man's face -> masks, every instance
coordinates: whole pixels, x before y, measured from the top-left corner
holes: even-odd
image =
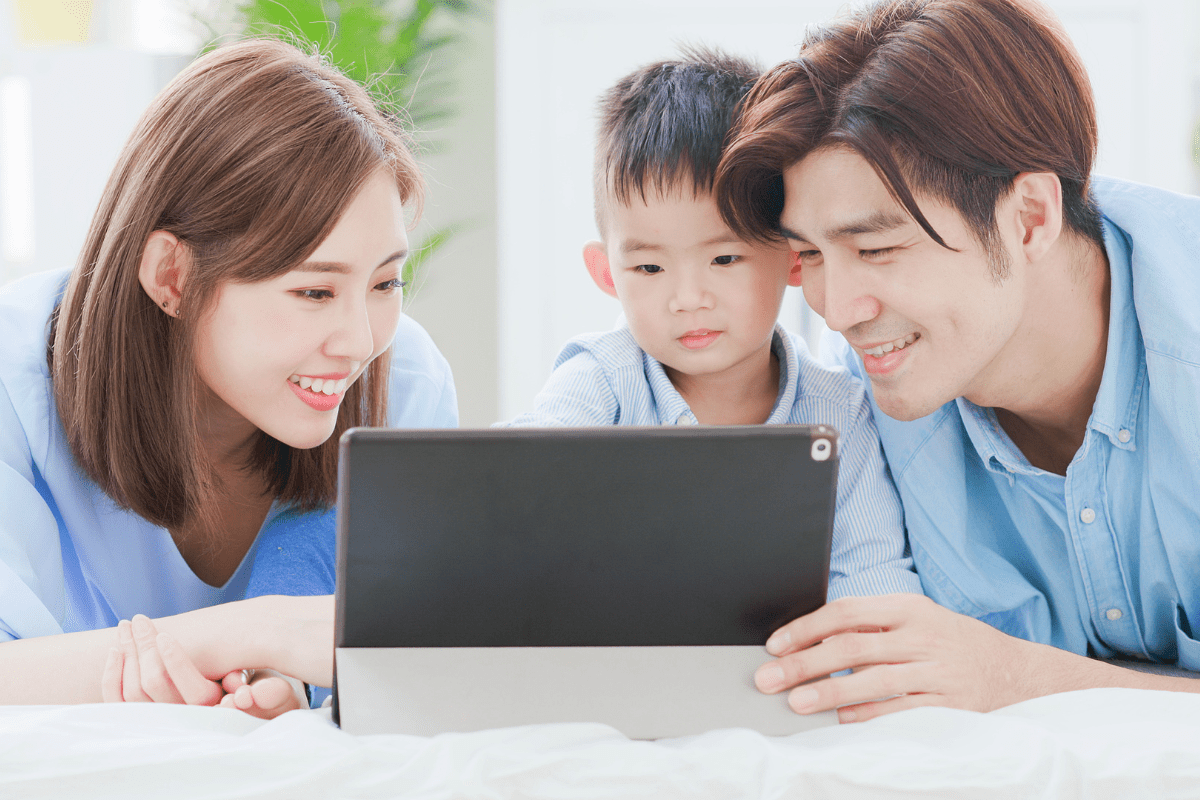
[[[612,203],[608,216],[607,249],[613,285],[638,344],[670,370],[689,375],[719,375],[753,364],[768,364],[773,329],[794,262],[792,253],[785,244],[761,245],[741,241],[723,222],[713,196],[687,193],[651,194],[646,201],[635,197],[630,204]]]
[[[855,152],[840,148],[818,150],[784,171],[785,205],[780,222],[792,248],[800,253],[804,297],[834,331],[841,332],[862,359],[880,408],[895,419],[908,420],[922,417],[961,395],[984,406],[1002,382],[1001,373],[1009,369],[1024,306],[1024,273],[1017,263],[1002,283],[993,278],[986,253],[955,209],[919,194],[916,199],[927,220],[953,251],[934,242],[888,191],[870,164]]]

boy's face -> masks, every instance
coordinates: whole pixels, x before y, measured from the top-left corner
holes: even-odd
[[[585,261],[599,287],[620,300],[630,328],[639,345],[668,368],[687,375],[717,375],[758,362],[768,365],[772,333],[787,284],[798,285],[800,274],[792,252],[784,241],[776,245],[749,244],[737,238],[723,222],[712,194],[695,195],[687,191],[664,194],[651,192],[647,201],[636,196],[629,205],[611,201],[606,211],[606,244],[592,243],[585,247]]]

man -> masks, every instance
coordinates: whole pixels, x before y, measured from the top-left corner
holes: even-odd
[[[928,598],[897,596],[840,600],[779,630],[767,645],[777,659],[761,667],[755,679],[764,692],[790,690],[791,707],[802,713],[838,707],[843,722],[933,703],[985,711],[1042,694],[1112,685],[1200,692],[1191,678],[1127,669],[1098,659],[1146,662],[1200,671],[1200,644],[1191,633],[1200,620],[1200,357],[1189,347],[1200,335],[1200,200],[1121,182],[1089,179],[1097,141],[1094,108],[1086,74],[1056,20],[1030,0],[890,0],[810,33],[798,58],[767,73],[751,94],[717,177],[722,213],[738,234],[768,238],[782,234],[799,254],[805,298],[839,334],[834,356],[869,383],[884,449],[902,497],[914,560]],[[806,680],[851,668],[855,672],[796,687]]]

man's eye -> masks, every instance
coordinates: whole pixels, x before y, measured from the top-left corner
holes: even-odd
[[[730,265],[741,260],[743,256],[733,255],[722,255],[713,259],[714,264],[722,266]]]
[[[393,292],[404,288],[408,282],[399,278],[395,278],[376,285],[375,289],[382,292]]]
[[[860,256],[867,259],[875,259],[885,257],[893,253],[897,249],[894,247],[887,247],[885,248],[860,250]]]
[[[659,265],[648,264],[644,265],[639,265],[635,267],[635,271],[640,271],[646,274],[656,274],[662,271],[662,269]]]
[[[821,254],[819,250],[805,250],[796,253],[796,261],[801,264],[810,263],[819,258]]]

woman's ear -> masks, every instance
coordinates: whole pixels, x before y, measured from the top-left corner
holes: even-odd
[[[592,279],[601,290],[612,297],[617,297],[605,246],[600,241],[590,241],[583,247],[583,256],[587,270]]]
[[[189,249],[171,233],[161,230],[156,230],[150,234],[144,246],[139,268],[139,280],[144,290],[154,303],[170,316],[179,316],[182,288],[191,262]]]

